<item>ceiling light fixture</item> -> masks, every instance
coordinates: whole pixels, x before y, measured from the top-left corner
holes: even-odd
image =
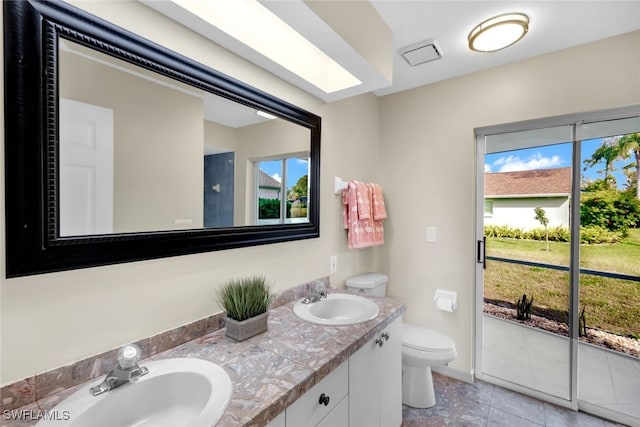
[[[520,13],[507,13],[486,20],[477,26],[469,33],[468,37],[469,49],[480,52],[492,52],[500,50],[512,45],[524,37],[528,31],[529,19],[527,15]]]
[[[272,120],[277,119],[278,117],[269,113],[259,110],[257,110],[256,113],[257,115],[267,119]]]
[[[219,0],[213,1],[191,0],[169,0],[177,5],[266,57],[314,85],[326,93],[331,93],[362,84],[359,80],[338,63],[306,39],[256,0]]]

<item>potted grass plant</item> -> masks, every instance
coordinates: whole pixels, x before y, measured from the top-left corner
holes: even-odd
[[[268,322],[268,309],[273,296],[270,285],[264,276],[255,275],[236,279],[231,279],[224,283],[217,291],[218,301],[226,314],[226,335],[238,341],[243,341],[267,330]]]

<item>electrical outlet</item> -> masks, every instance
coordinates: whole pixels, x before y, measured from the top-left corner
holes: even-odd
[[[337,256],[331,256],[330,259],[330,274],[336,274],[337,272]]]

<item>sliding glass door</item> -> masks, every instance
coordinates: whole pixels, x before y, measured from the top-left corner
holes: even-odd
[[[640,107],[578,116],[570,116],[478,130],[477,286],[476,371],[478,377],[569,407],[579,408],[626,423],[640,423],[640,244],[640,192],[637,188],[640,165]]]
[[[523,387],[570,401],[570,348],[569,329],[570,279],[570,205],[572,184],[573,126],[561,126],[491,135],[485,137],[483,227],[486,240],[483,297],[483,374],[496,380]]]
[[[638,188],[638,171],[640,164],[640,117],[583,124],[579,129],[583,168],[581,177],[580,228],[583,243],[580,247],[579,306],[578,397],[581,406],[607,416],[621,415],[620,421],[630,424],[640,424],[640,192]]]

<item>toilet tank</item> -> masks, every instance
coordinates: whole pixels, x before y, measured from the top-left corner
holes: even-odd
[[[346,280],[346,288],[352,291],[369,294],[376,296],[385,296],[388,282],[388,276],[381,273],[366,273],[354,276]]]

